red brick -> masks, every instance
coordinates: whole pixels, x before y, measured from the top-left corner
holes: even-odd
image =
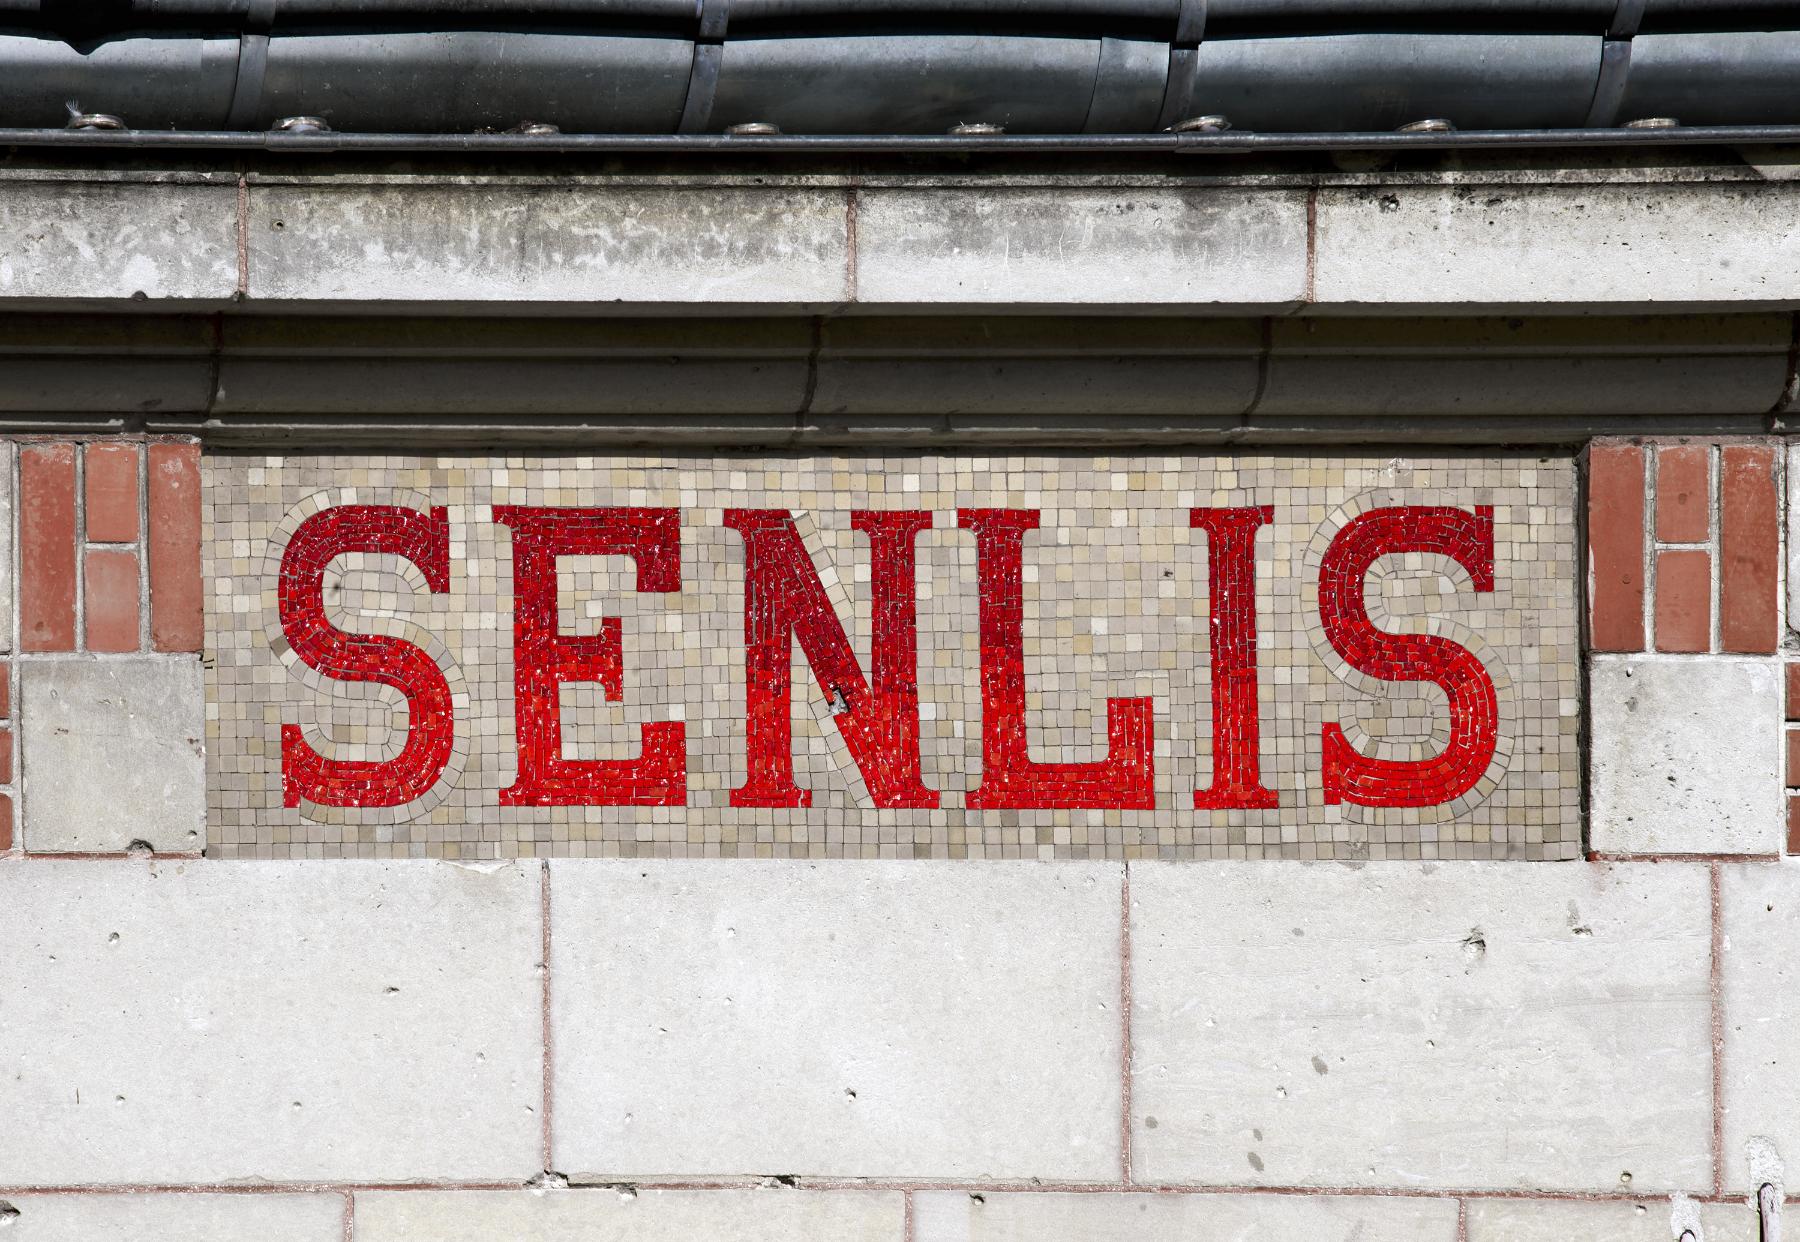
[[[1800,796],[1790,796],[1788,800],[1787,815],[1787,853],[1792,854],[1800,854]]]
[[[1710,536],[1709,450],[1702,446],[1666,446],[1658,449],[1655,503],[1655,535],[1659,541],[1673,543],[1704,543]]]
[[[1776,650],[1779,620],[1777,599],[1779,535],[1775,448],[1764,445],[1727,446],[1722,452],[1721,477],[1720,614],[1721,649],[1728,652],[1764,653]]]
[[[1704,652],[1710,650],[1711,624],[1711,559],[1709,553],[1699,550],[1659,551],[1656,561],[1655,620],[1655,650],[1662,652]]]
[[[1645,509],[1643,449],[1635,445],[1601,442],[1591,447],[1588,464],[1588,523],[1591,643],[1599,651],[1644,651],[1644,527]]]
[[[10,718],[10,666],[0,662],[0,718]]]
[[[1790,721],[1800,720],[1800,661],[1786,664],[1786,718]]]
[[[99,652],[134,652],[139,650],[140,586],[136,552],[117,549],[91,549],[86,552],[84,572],[86,645],[89,650]]]
[[[13,805],[11,797],[0,793],[0,850],[6,850],[11,848],[13,839]]]
[[[13,734],[9,731],[0,731],[0,784],[12,784],[14,779],[14,757]]]
[[[19,561],[21,567],[19,604],[21,649],[32,652],[71,651],[75,648],[76,581],[75,446],[60,443],[25,445],[20,451]]]
[[[149,447],[149,530],[148,535],[153,648],[159,651],[198,652],[203,644],[201,561],[200,447],[190,443],[162,442]]]
[[[1786,732],[1786,784],[1790,787],[1800,786],[1800,728]]]
[[[139,447],[130,443],[91,444],[85,449],[84,480],[86,537],[89,542],[135,542],[138,536],[138,473]]]

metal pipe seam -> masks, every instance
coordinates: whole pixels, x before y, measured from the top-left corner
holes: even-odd
[[[119,38],[78,51],[56,38],[0,31],[0,122],[25,131],[62,123],[72,100],[83,113],[112,113],[136,130],[261,130],[290,115],[320,116],[336,131],[459,134],[545,123],[575,134],[702,134],[749,122],[771,123],[790,135],[936,134],[973,121],[1015,134],[1147,133],[1198,114],[1223,115],[1235,129],[1268,134],[1383,130],[1438,116],[1466,130],[1598,129],[1645,117],[1672,117],[1691,125],[1800,124],[1800,98],[1790,87],[1800,68],[1800,29],[1658,35],[1640,29],[1647,0],[1612,0],[1604,24],[1588,33],[1433,33],[1422,31],[1265,36],[1221,35],[1214,30],[1224,0],[1184,0],[1156,36],[911,32],[741,36],[740,19],[749,0],[704,0],[679,38],[574,30],[339,31],[281,26],[281,0],[255,0],[229,35]]]
[[[1380,28],[1395,22],[1455,23],[1464,28],[1587,30],[1618,37],[1612,0],[1350,0],[1212,0],[1213,19],[1231,31],[1257,28],[1271,30]],[[749,26],[805,24],[819,21],[967,16],[1001,23],[1038,20],[1136,23],[1165,32],[1181,18],[1182,0],[741,0],[738,19]],[[278,0],[277,15],[282,22],[377,25],[398,20],[513,20],[590,25],[620,22],[647,23],[670,29],[691,29],[695,15],[693,0]],[[228,26],[251,19],[258,0],[124,0],[98,7],[87,0],[0,0],[0,21],[55,31],[80,30],[85,38],[164,25],[179,27]],[[1646,0],[1640,9],[1652,28],[1745,29],[1780,27],[1792,18],[1792,6],[1779,0]]]

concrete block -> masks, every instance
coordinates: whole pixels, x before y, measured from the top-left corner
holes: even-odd
[[[1722,892],[1724,945],[1721,982],[1724,1017],[1723,1149],[1727,1190],[1749,1194],[1774,1173],[1790,1189],[1800,1182],[1800,1043],[1794,1034],[1800,1027],[1800,858],[1774,864],[1736,865],[1723,867]],[[1785,1176],[1770,1165],[1786,1164]]]
[[[1684,1229],[1698,1225],[1702,1235],[1696,1242],[1760,1242],[1758,1215],[1747,1203],[1702,1205],[1689,1202],[1562,1202],[1535,1200],[1473,1200],[1467,1206],[1467,1242],[1678,1242]]]
[[[208,1184],[235,1180],[400,1182],[427,1179],[524,1179],[540,1169],[541,1031],[539,881],[536,867],[357,862],[265,863],[22,860],[0,868],[0,1072],[0,1174],[9,1185]]]
[[[1091,1179],[1119,1176],[1120,867],[1085,863],[685,861],[553,862],[554,1163],[563,1173],[608,1178],[753,1174]]]
[[[6,1200],[18,1214],[9,1220],[0,1216],[7,1242],[292,1242],[343,1242],[344,1197],[336,1193],[286,1194],[88,1194],[12,1195]]]
[[[1306,283],[1306,196],[1299,190],[1170,190],[998,187],[980,190],[867,189],[859,192],[855,247],[856,298],[863,303],[895,306],[949,304],[1204,306],[1229,303],[1239,310],[1290,305],[1304,299]]]
[[[1601,852],[1775,853],[1783,843],[1782,672],[1779,660],[1753,657],[1660,657],[1652,655],[1594,655],[1589,660],[1591,845]]]
[[[1688,184],[1610,185],[1432,185],[1320,188],[1316,205],[1314,298],[1321,303],[1403,306],[1525,307],[1548,304],[1600,307],[1631,303],[1664,307],[1753,308],[1788,302],[1800,288],[1800,240],[1789,226],[1800,189],[1790,184],[1698,182]]]
[[[915,1242],[1235,1242],[1240,1239],[1303,1239],[1314,1242],[1456,1242],[1458,1205],[1451,1199],[1210,1194],[1090,1193],[969,1194],[944,1192],[915,1195]]]
[[[733,305],[835,304],[846,299],[848,203],[843,192],[822,190],[603,188],[575,186],[340,186],[259,184],[250,189],[249,286],[252,298],[306,303],[523,302],[593,308],[593,303],[703,304],[711,315]]]
[[[1152,1182],[1240,1185],[1655,1191],[1701,1187],[1710,1181],[1709,884],[1704,867],[1480,863],[1328,865],[1234,862],[1132,865],[1133,1115],[1134,1176]]]
[[[128,303],[136,310],[158,302],[228,303],[237,287],[237,201],[235,184],[93,182],[8,180],[0,199],[0,303],[79,305],[98,301]]]
[[[199,657],[100,659],[78,658],[24,663],[21,668],[21,730],[24,785],[23,845],[31,851],[122,851],[139,839],[161,852],[196,851],[205,845],[205,701]]]
[[[679,1191],[598,1189],[549,1192],[398,1192],[361,1194],[357,1198],[357,1242],[495,1242],[500,1239],[528,1239],[537,1242],[903,1242],[905,1213],[902,1194],[890,1191],[800,1191],[785,1189]]]

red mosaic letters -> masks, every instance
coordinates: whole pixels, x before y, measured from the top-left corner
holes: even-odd
[[[428,516],[411,509],[377,505],[347,505],[323,510],[302,521],[283,551],[278,580],[278,608],[283,634],[293,651],[307,666],[335,680],[372,682],[396,688],[406,697],[408,716],[407,738],[398,756],[386,761],[330,760],[311,749],[298,725],[284,724],[280,730],[284,805],[295,808],[304,802],[325,806],[390,807],[416,800],[438,781],[449,759],[454,741],[453,707],[447,681],[432,657],[419,646],[395,637],[346,634],[326,619],[323,597],[323,575],[333,560],[350,552],[402,556],[419,568],[433,594],[449,590],[449,539],[447,509],[435,507]]]
[[[518,761],[516,782],[498,795],[503,806],[615,805],[620,806],[680,806],[686,799],[685,725],[675,720],[643,724],[639,758],[577,761],[563,756],[560,686],[567,682],[597,682],[610,702],[623,696],[622,626],[618,617],[604,617],[597,635],[570,635],[559,633],[557,561],[558,556],[630,556],[636,563],[639,592],[672,592],[681,589],[680,518],[676,509],[621,508],[546,508],[495,506],[493,519],[511,528],[513,546],[515,706]]]
[[[1374,807],[1426,807],[1453,801],[1471,789],[1485,773],[1497,746],[1498,712],[1495,686],[1478,658],[1465,647],[1439,636],[1384,633],[1372,624],[1365,604],[1365,577],[1378,558],[1412,551],[1447,556],[1468,570],[1477,593],[1494,590],[1494,518],[1492,506],[1478,506],[1473,512],[1449,507],[1407,506],[1372,510],[1352,519],[1334,537],[1321,563],[1319,586],[1320,618],[1330,645],[1353,669],[1384,681],[1435,682],[1447,695],[1450,721],[1449,741],[1437,757],[1420,761],[1387,760],[1360,755],[1350,744],[1339,724],[1327,723],[1323,729],[1323,791],[1326,804],[1345,802]]]
[[[852,525],[868,535],[873,576],[872,680],[867,681],[788,510],[730,510],[724,512],[724,523],[742,535],[745,552],[744,634],[746,648],[747,780],[729,795],[733,807],[797,808],[811,806],[811,792],[795,785],[792,751],[791,667],[793,642],[798,642],[832,711],[833,718],[875,806],[885,808],[937,808],[940,795],[923,784],[917,668],[916,536],[933,525],[929,512],[854,512]]]
[[[1022,543],[1025,532],[1038,527],[1039,515],[1035,510],[961,509],[958,525],[976,533],[982,697],[982,782],[966,794],[968,809],[1153,809],[1155,801],[1152,699],[1115,697],[1107,700],[1108,756],[1102,761],[1087,763],[1038,763],[1029,759],[1023,663]]]
[[[1212,717],[1212,782],[1208,788],[1193,792],[1195,809],[1267,809],[1279,806],[1278,793],[1262,785],[1260,774],[1260,709],[1258,700],[1255,539],[1258,528],[1275,520],[1273,506],[1237,508],[1195,508],[1190,511],[1190,527],[1206,530],[1209,541],[1209,616]]]
[[[743,538],[747,777],[729,796],[732,807],[806,808],[813,793],[796,785],[792,747],[792,660],[799,645],[874,806],[936,809],[940,794],[923,784],[916,591],[917,537],[934,524],[926,511],[854,512],[851,524],[868,537],[872,571],[872,643],[867,677],[788,510],[731,509],[723,521]],[[560,688],[568,682],[597,683],[612,702],[623,696],[622,622],[606,616],[594,635],[559,630],[557,560],[563,556],[626,556],[635,561],[639,592],[681,590],[680,514],[677,509],[494,507],[494,520],[511,528],[514,588],[514,672],[517,778],[498,798],[506,806],[681,806],[687,798],[686,728],[680,720],[644,724],[637,759],[568,759],[563,752]],[[1494,591],[1494,509],[1408,506],[1365,511],[1338,530],[1320,564],[1319,609],[1324,636],[1349,666],[1378,681],[1435,683],[1448,699],[1449,735],[1441,754],[1419,761],[1361,755],[1335,722],[1322,727],[1324,802],[1400,808],[1434,806],[1458,800],[1482,779],[1498,747],[1498,704],[1494,683],[1474,652],[1444,637],[1379,631],[1366,611],[1366,577],[1379,557],[1410,552],[1443,555],[1466,568],[1478,593]],[[448,510],[345,504],[302,520],[282,553],[278,589],[281,630],[298,659],[327,678],[390,685],[407,700],[408,733],[399,754],[386,761],[334,760],[314,752],[296,724],[280,728],[285,806],[393,807],[419,799],[440,780],[454,749],[455,717],[445,673],[424,648],[394,636],[345,634],[328,622],[323,601],[324,575],[335,558],[351,553],[399,556],[417,565],[433,594],[449,591]],[[962,509],[957,523],[976,538],[983,770],[963,803],[970,810],[1155,808],[1153,705],[1150,698],[1107,699],[1107,757],[1090,763],[1035,762],[1029,757],[1024,666],[1023,541],[1040,524],[1037,510]],[[1275,517],[1271,506],[1191,509],[1190,526],[1208,536],[1212,703],[1212,780],[1192,795],[1198,810],[1276,808],[1280,799],[1261,779],[1256,595],[1258,531]]]

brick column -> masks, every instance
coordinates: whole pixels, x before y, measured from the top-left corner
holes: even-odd
[[[1783,676],[1780,663],[1781,455],[1776,440],[1690,441],[1602,440],[1591,445],[1587,460],[1591,843],[1598,853],[1776,853],[1784,844],[1780,810]]]
[[[204,847],[204,706],[199,659],[202,643],[199,447],[191,441],[114,437],[102,441],[34,440],[18,444],[17,658],[0,685],[0,848],[42,853],[108,853],[146,845],[159,852],[195,852]],[[13,444],[7,443],[4,494],[11,503]],[[130,818],[108,813],[123,803],[141,811]],[[10,614],[1,628],[10,651],[13,629]],[[20,831],[13,832],[13,802],[19,804]],[[10,546],[0,551],[10,581]],[[16,737],[11,704],[19,702]]]

